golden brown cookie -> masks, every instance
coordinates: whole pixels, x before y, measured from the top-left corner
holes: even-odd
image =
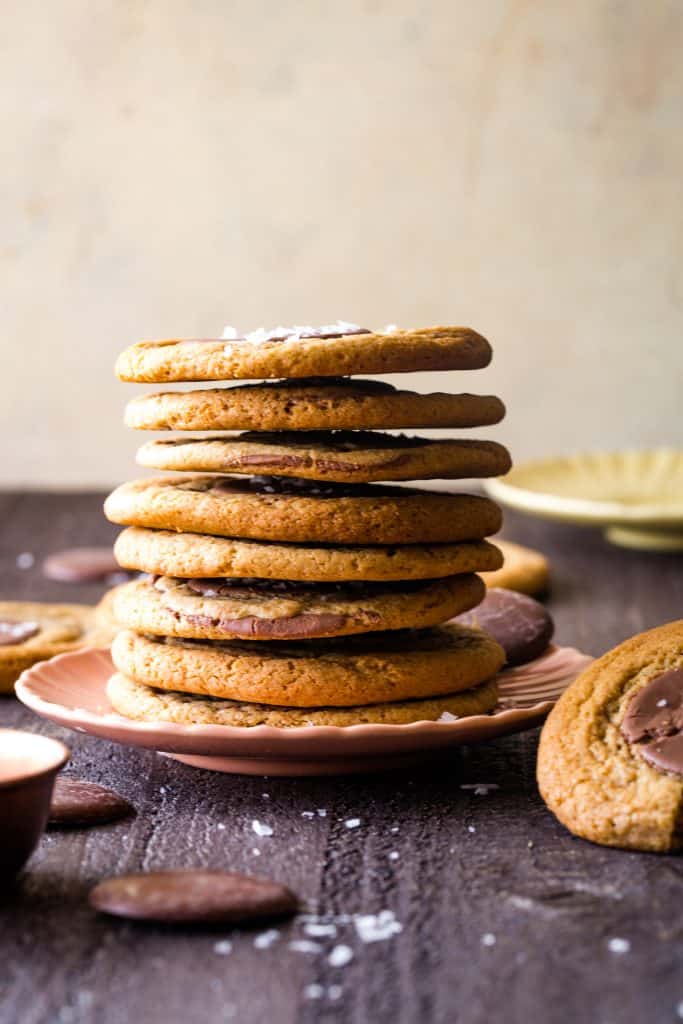
[[[451,544],[379,546],[316,546],[240,540],[189,533],[131,527],[120,533],[115,545],[115,554],[121,566],[152,574],[194,578],[207,577],[237,577],[335,582],[365,580],[407,580],[428,579],[457,574],[496,570],[502,563],[502,556],[495,546],[486,541],[474,541]]]
[[[129,631],[119,632],[111,648],[115,667],[131,679],[149,686],[235,700],[295,707],[341,707],[440,695],[469,689],[494,676],[506,658],[501,647],[483,632],[454,624],[426,630],[365,634],[337,639],[260,643],[238,641],[230,643],[154,638]]]
[[[398,390],[388,383],[344,378],[343,379],[293,380],[184,392],[177,391],[139,396],[128,403],[125,413],[125,424],[133,429],[294,431],[302,430],[361,429],[450,428],[483,426],[497,423],[504,417],[505,407],[498,397],[466,394],[451,395],[442,392],[423,394]]]
[[[359,582],[338,584],[247,579],[181,579],[163,576],[153,582],[135,582],[122,587],[116,595],[115,612],[122,627],[153,635],[205,639],[294,640],[355,634],[372,631],[427,627],[437,625],[478,604],[484,598],[486,587],[478,576],[471,574],[436,580],[383,583]]]
[[[642,850],[667,851],[683,846],[683,619],[632,637],[591,664],[571,685],[550,714],[542,732],[538,758],[538,783],[547,806],[572,833],[601,844]]]
[[[434,370],[468,370],[487,366],[491,358],[491,348],[486,339],[467,327],[437,327],[387,333],[375,333],[348,325],[331,325],[327,328],[279,328],[269,332],[259,330],[242,337],[202,340],[169,340],[141,342],[126,349],[117,360],[116,371],[121,380],[137,382],[204,381],[241,379],[322,377]]]
[[[460,479],[496,476],[506,473],[512,464],[507,448],[495,442],[470,440],[432,440],[416,437],[396,436],[368,431],[340,432],[250,432],[233,437],[219,436],[164,439],[147,442],[137,453],[138,463],[149,468],[171,471],[250,474],[266,473],[271,475],[346,483],[443,478]]]
[[[109,496],[104,507],[108,519],[119,524],[250,539],[341,544],[388,544],[433,543],[480,539],[499,530],[502,512],[490,499],[470,495],[373,484],[345,485],[267,477],[194,476],[187,478],[160,478],[142,479],[122,485]]]
[[[488,588],[504,588],[533,596],[545,593],[550,587],[550,568],[548,560],[541,552],[497,537],[496,544],[502,552],[504,561],[501,568],[482,574]]]
[[[186,693],[161,691],[116,674],[109,680],[107,694],[112,705],[118,713],[135,720],[153,722],[170,722],[183,725],[224,725],[250,728],[261,725],[282,728],[305,726],[335,726],[342,727],[363,724],[407,724],[419,721],[436,721],[445,713],[456,718],[487,713],[497,704],[497,685],[495,679],[488,680],[475,688],[444,696],[428,699],[388,702],[344,708],[295,708],[234,701],[208,697],[196,697]]]
[[[95,621],[93,607],[79,604],[56,604],[29,602],[1,601],[0,606],[0,693],[11,693],[16,680],[25,669],[36,663],[50,658],[57,654],[83,646],[105,645],[111,638],[111,633]]]

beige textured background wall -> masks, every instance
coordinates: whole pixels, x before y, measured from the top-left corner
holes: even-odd
[[[477,327],[496,345],[496,364],[486,372],[437,381],[440,387],[497,390],[509,402],[509,418],[496,436],[507,438],[517,458],[558,450],[682,441],[683,299],[683,6],[676,0],[478,0],[347,0],[343,3],[258,0],[24,0],[4,6],[0,51],[0,100],[1,484],[104,485],[132,475],[136,438],[120,426],[121,406],[137,389],[116,383],[110,368],[119,348],[142,337],[215,334],[227,321],[242,327],[347,318],[372,326],[459,322]]]

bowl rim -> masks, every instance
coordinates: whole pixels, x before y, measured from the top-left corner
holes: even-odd
[[[58,772],[67,763],[71,756],[71,751],[62,741],[51,737],[21,729],[15,729],[7,727],[0,727],[0,790],[13,788]],[[38,746],[42,747],[46,755],[52,750],[52,757],[47,756],[44,762],[37,761],[35,767],[20,774],[16,774],[6,779],[2,777],[2,764],[3,760],[2,745],[2,737],[9,734],[15,737],[22,737]]]

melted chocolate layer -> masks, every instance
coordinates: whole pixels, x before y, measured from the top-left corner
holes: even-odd
[[[654,767],[662,771],[683,776],[683,669],[676,669],[663,673],[637,692],[630,702],[621,725],[621,733],[630,744],[639,744],[642,757]]]

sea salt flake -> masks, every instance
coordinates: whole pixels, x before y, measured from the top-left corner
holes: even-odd
[[[217,824],[217,830],[218,830],[222,831],[226,829],[226,824],[221,822]]]
[[[311,811],[303,811],[302,813],[301,811],[301,816],[308,819],[311,819],[315,817],[315,812]]]
[[[496,943],[496,936],[492,933],[484,933],[481,938],[481,945],[487,947],[493,947]]]
[[[392,334],[398,331],[398,326],[395,324],[389,324],[385,326],[383,333],[386,334]]]
[[[304,997],[307,999],[315,1000],[323,998],[325,994],[325,990],[323,986],[317,983],[313,983],[306,986],[303,991]]]
[[[393,861],[394,861],[398,860],[400,856],[399,852],[394,850],[395,851],[391,851],[388,855],[388,858]]]
[[[277,941],[280,936],[280,931],[276,929],[269,929],[255,937],[253,944],[256,949],[267,949]]]
[[[33,567],[35,563],[35,557],[33,553],[29,552],[22,552],[17,556],[16,561],[17,568],[21,570],[27,570]]]
[[[609,952],[620,955],[628,953],[631,948],[631,944],[629,940],[618,937],[612,937],[607,944]]]
[[[393,826],[390,830],[391,834],[398,834],[400,830],[399,826]]]
[[[237,330],[232,326],[226,325],[223,331],[222,335],[222,339],[229,340],[236,340],[239,336]]]
[[[354,924],[356,931],[362,942],[369,943],[385,940],[402,931],[403,927],[401,923],[397,921],[394,912],[390,910],[384,910],[377,914],[355,915]]]
[[[474,826],[470,825],[467,828],[468,832],[471,833],[476,833],[476,829]]]
[[[319,817],[323,818],[327,816],[327,809],[325,808],[318,808],[317,807],[316,812],[318,816]]]
[[[232,952],[233,946],[232,942],[228,940],[220,940],[214,944],[213,949],[214,953],[225,956],[230,954]]]
[[[437,720],[435,721],[443,723],[454,722],[458,720],[459,716],[453,714],[447,711],[443,711]]]
[[[328,963],[334,967],[342,967],[350,963],[354,956],[353,950],[347,945],[340,944],[333,948],[328,957]]]
[[[273,835],[273,831],[272,827],[255,819],[252,822],[252,829],[257,836],[264,837],[269,837]]]
[[[345,820],[344,824],[347,829],[353,829],[358,828],[361,824],[361,819],[357,818],[350,818]]]
[[[340,999],[343,993],[342,986],[334,984],[329,986],[327,990],[327,994],[328,998],[332,1001],[336,1001]]]
[[[665,698],[663,698],[656,702],[656,706],[659,707],[664,707],[668,706],[668,700]]]
[[[289,943],[288,948],[293,951],[308,954],[316,954],[322,951],[322,946],[316,942],[308,940],[294,940]]]
[[[678,1017],[682,1020],[683,1020],[683,1000],[677,1004],[676,1011]]]
[[[333,923],[320,923],[312,921],[305,924],[303,930],[306,935],[316,938],[329,937],[336,937],[337,933],[337,926]]]
[[[477,796],[486,796],[490,792],[494,791],[500,788],[498,784],[488,783],[480,783],[476,784],[463,784],[459,786],[463,790],[471,790]]]

